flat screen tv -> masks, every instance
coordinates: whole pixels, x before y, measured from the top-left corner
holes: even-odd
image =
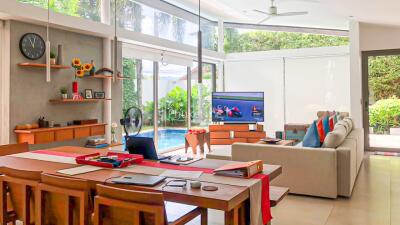
[[[264,92],[214,92],[212,95],[212,122],[238,123],[251,123],[264,122]]]

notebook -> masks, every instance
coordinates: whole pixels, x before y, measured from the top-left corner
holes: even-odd
[[[134,174],[130,175],[126,175],[116,178],[112,179],[111,182],[117,184],[137,185],[140,186],[149,186],[153,187],[162,182],[166,179],[166,177],[160,176],[145,175],[139,174],[132,175]]]

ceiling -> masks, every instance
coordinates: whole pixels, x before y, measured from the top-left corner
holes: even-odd
[[[276,0],[275,4],[278,8],[278,12],[309,11],[308,15],[284,17],[275,17],[266,21],[264,25],[277,25],[306,27],[336,29],[347,30],[349,27],[348,23],[350,16],[358,21],[381,24],[396,25],[400,25],[400,16],[398,15],[400,10],[400,0],[303,0]],[[226,22],[247,23],[257,23],[262,20],[265,16],[261,14],[254,12],[253,9],[267,11],[270,4],[270,0],[201,0],[202,10],[202,14],[211,19],[216,20],[221,19]],[[185,9],[196,13],[198,9],[198,0],[164,0]]]

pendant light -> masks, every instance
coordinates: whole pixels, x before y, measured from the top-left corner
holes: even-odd
[[[47,3],[47,17],[46,34],[46,82],[51,82],[51,69],[50,58],[51,46],[49,36],[49,29],[50,11],[50,0],[48,0]]]
[[[114,26],[115,24],[114,31],[114,50],[113,48],[114,55],[114,59],[113,64],[114,70],[113,77],[112,79],[114,83],[116,79],[116,76],[118,76],[118,43],[117,45],[118,40],[117,35],[117,0],[114,0]]]
[[[199,5],[198,18],[198,53],[197,51],[198,57],[198,83],[202,83],[202,78],[203,73],[202,68],[202,40],[201,23],[201,0],[199,0]]]

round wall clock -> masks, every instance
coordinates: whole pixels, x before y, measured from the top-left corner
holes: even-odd
[[[33,60],[35,60],[41,58],[44,54],[46,50],[46,47],[45,42],[41,36],[37,34],[33,33],[25,33],[27,34],[23,35],[20,41],[19,45],[21,53],[27,58]]]

